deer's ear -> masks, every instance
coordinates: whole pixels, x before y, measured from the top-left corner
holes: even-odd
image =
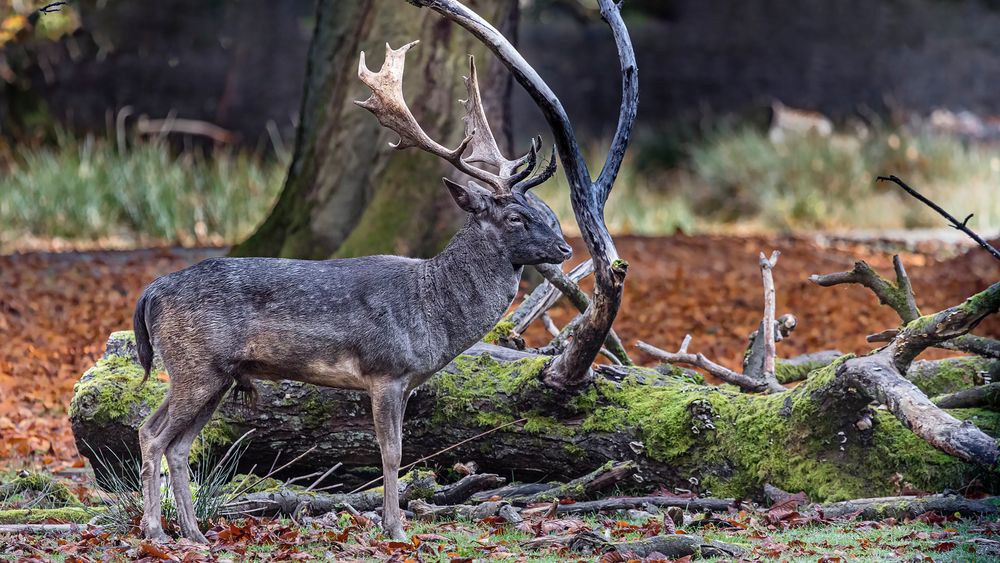
[[[448,189],[458,206],[467,212],[475,214],[483,211],[487,208],[489,199],[492,195],[489,191],[481,187],[470,181],[466,187],[452,181],[447,178],[443,178],[444,184]]]

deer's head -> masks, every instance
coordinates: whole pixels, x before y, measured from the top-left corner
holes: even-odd
[[[472,224],[495,244],[507,249],[512,263],[518,266],[545,263],[560,263],[571,257],[571,249],[564,239],[552,212],[541,200],[528,194],[529,189],[542,183],[554,174],[556,163],[554,150],[547,166],[532,176],[538,161],[540,141],[532,138],[531,147],[523,156],[512,160],[506,158],[500,150],[486,118],[479,90],[475,64],[470,55],[470,74],[465,80],[468,96],[465,102],[465,137],[455,149],[446,148],[429,137],[418,124],[403,98],[402,87],[405,53],[418,42],[414,41],[394,50],[387,43],[385,61],[379,72],[372,72],[366,67],[364,51],[360,54],[359,77],[373,92],[367,100],[355,103],[372,112],[383,126],[396,132],[401,139],[391,145],[396,148],[418,147],[447,161],[472,179],[463,185],[445,178],[444,182],[456,203],[471,216]]]

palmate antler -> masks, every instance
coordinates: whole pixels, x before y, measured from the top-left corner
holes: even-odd
[[[465,126],[465,137],[455,149],[450,149],[434,141],[419,125],[405,102],[402,91],[402,80],[406,52],[419,42],[414,41],[394,50],[386,43],[386,59],[378,72],[370,71],[365,62],[365,52],[360,53],[358,76],[373,92],[367,100],[354,102],[373,113],[381,125],[397,133],[401,139],[390,145],[398,149],[416,147],[444,159],[460,171],[490,187],[497,196],[524,192],[550,178],[556,170],[555,148],[547,166],[536,175],[529,178],[537,163],[540,139],[532,139],[530,149],[522,156],[513,160],[507,159],[500,150],[487,120],[481,98],[474,59],[470,56],[470,73],[465,79],[468,97],[464,102],[466,115],[463,119]]]

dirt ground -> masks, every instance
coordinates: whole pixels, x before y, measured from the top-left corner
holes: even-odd
[[[818,288],[807,281],[808,275],[850,269],[855,259],[863,258],[885,274],[891,272],[891,249],[860,243],[818,244],[814,238],[679,236],[655,238],[623,237],[618,240],[620,253],[630,264],[623,306],[616,327],[630,352],[640,339],[663,348],[675,349],[686,333],[695,338],[690,348],[732,368],[739,368],[747,336],[758,324],[763,304],[757,253],[778,249],[783,253],[775,270],[779,314],[791,312],[799,318],[799,329],[777,348],[783,357],[827,349],[861,353],[871,349],[864,336],[898,325],[893,312],[878,305],[868,290],[855,287]],[[74,253],[29,253],[0,256],[0,467],[47,466],[52,469],[81,465],[66,415],[74,384],[82,373],[100,355],[109,332],[130,328],[133,306],[143,287],[156,277],[221,253],[221,249],[149,249],[134,251]],[[901,253],[913,281],[919,304],[926,313],[954,304],[1000,279],[1000,264],[978,248],[946,259],[948,248],[931,245]],[[976,334],[1000,337],[1000,322],[995,317],[976,329]],[[552,314],[560,327],[571,318],[570,308],[560,304]],[[534,326],[527,335],[529,343],[540,344],[545,332]],[[585,254],[580,241],[573,241],[579,262]],[[640,363],[651,364],[651,358],[632,352]]]

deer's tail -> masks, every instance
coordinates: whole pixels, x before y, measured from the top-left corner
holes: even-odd
[[[148,294],[144,292],[137,303],[133,318],[133,325],[137,348],[137,354],[140,364],[144,370],[144,375],[140,384],[140,388],[147,381],[152,367],[154,351],[152,346],[146,321],[146,314]]]

